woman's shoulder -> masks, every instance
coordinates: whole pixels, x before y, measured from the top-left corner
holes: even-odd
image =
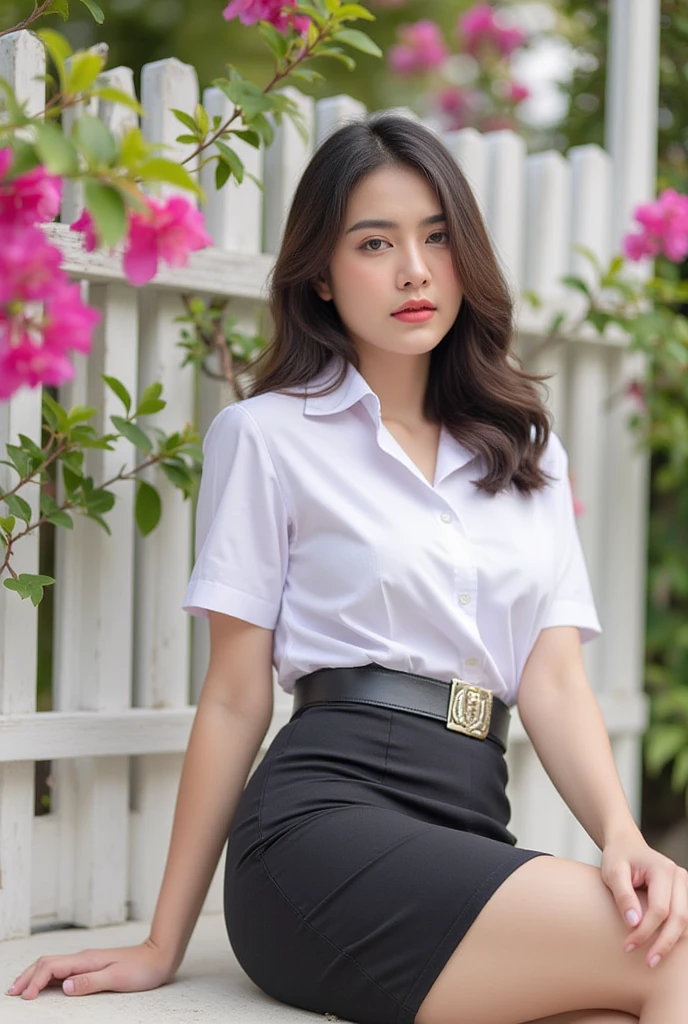
[[[233,402],[224,407],[214,418],[209,428],[209,432],[234,433],[258,431],[267,440],[273,440],[292,423],[302,422],[303,412],[303,397],[292,397],[276,392],[266,392],[257,395],[244,398]]]

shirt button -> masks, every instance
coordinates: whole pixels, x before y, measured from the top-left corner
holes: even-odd
[[[472,667],[477,666],[479,662],[478,658],[473,657],[466,659],[466,665]]]
[[[470,595],[466,594],[461,594],[459,600],[462,605],[466,605],[470,604],[471,600],[471,599]]]
[[[451,523],[453,518],[451,514],[447,512],[443,513],[442,512],[441,518],[442,522],[447,523]]]

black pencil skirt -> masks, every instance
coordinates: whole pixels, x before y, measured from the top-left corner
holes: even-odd
[[[507,770],[502,748],[492,739],[478,740],[449,730],[440,721],[374,706],[330,703],[301,710],[278,733],[244,790],[230,831],[225,872],[225,916],[230,943],[240,965],[258,987],[281,1002],[322,1014],[329,1013],[359,1024],[411,1024],[437,976],[487,901],[513,870],[540,853],[515,847],[515,838],[507,829],[510,811],[506,794]]]

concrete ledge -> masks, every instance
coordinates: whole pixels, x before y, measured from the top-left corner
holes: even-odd
[[[0,943],[0,1021],[4,1024],[68,1024],[84,1022],[102,1024],[242,1024],[321,1024],[341,1019],[333,1016],[307,1013],[277,1002],[258,990],[239,967],[228,943],[222,915],[204,915],[199,921],[189,946],[186,957],[174,981],[160,989],[139,993],[105,993],[84,997],[66,997],[59,988],[44,990],[35,1000],[27,1001],[4,994],[17,975],[39,956],[72,953],[84,948],[132,945],[143,940],[148,931],[146,923],[138,922],[98,929],[73,929],[40,933],[27,938]]]

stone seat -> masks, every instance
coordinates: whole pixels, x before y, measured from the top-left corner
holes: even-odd
[[[149,930],[144,922],[133,922],[109,927],[42,932],[27,938],[0,943],[0,1021],[4,1024],[123,1024],[271,1024],[315,1024],[341,1020],[333,1015],[304,1012],[277,1002],[257,989],[237,964],[228,942],[222,916],[213,914],[200,917],[185,958],[173,983],[155,990],[139,993],[101,993],[86,997],[67,997],[59,988],[44,990],[35,1000],[27,1001],[5,995],[6,990],[20,971],[41,955],[66,954],[86,948],[132,945],[143,940]]]

